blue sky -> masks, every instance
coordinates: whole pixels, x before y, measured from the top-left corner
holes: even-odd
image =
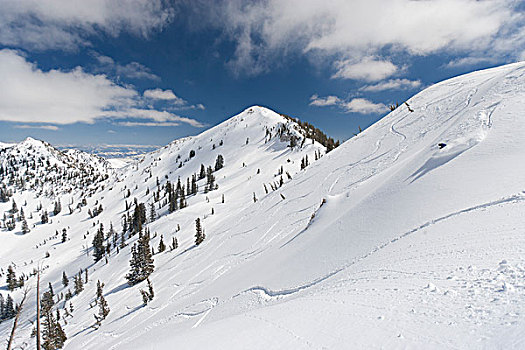
[[[177,138],[198,133],[255,104],[311,122],[336,139],[347,140],[360,127],[365,128],[386,115],[390,104],[403,101],[433,83],[463,73],[525,59],[525,7],[522,1],[497,1],[441,0],[432,1],[386,0],[328,0],[206,1],[114,0],[72,1],[0,0],[0,141],[17,141],[32,136],[59,145],[120,144],[163,145]]]

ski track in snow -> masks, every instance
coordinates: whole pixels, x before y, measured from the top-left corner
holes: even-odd
[[[434,225],[454,217],[460,215],[474,211],[484,209],[502,204],[525,201],[525,191],[523,192],[512,196],[489,202],[474,206],[468,208],[453,212],[447,215],[434,219],[423,224],[392,239],[377,247],[368,253],[326,275],[310,282],[295,287],[278,290],[273,290],[269,288],[261,286],[256,286],[243,291],[232,298],[235,298],[242,294],[251,292],[262,293],[268,300],[279,299],[289,296],[317,285],[320,283],[325,281],[354,265],[364,260],[390,245],[395,243],[404,238],[430,226]]]

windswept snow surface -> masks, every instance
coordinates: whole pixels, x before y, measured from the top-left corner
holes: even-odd
[[[517,63],[457,77],[432,86],[407,101],[413,113],[404,104],[365,131],[299,172],[300,157],[322,147],[316,144],[297,151],[285,147],[276,141],[266,142],[263,125],[276,125],[280,116],[257,106],[194,138],[179,140],[123,169],[118,181],[95,196],[108,208],[96,220],[116,223],[123,211],[122,198],[126,185],[140,201],[146,201],[145,188],[168,173],[171,181],[180,175],[183,180],[201,164],[212,164],[218,152],[224,155],[226,167],[216,173],[219,190],[189,198],[189,207],[162,217],[148,226],[168,243],[174,234],[179,240],[178,250],[154,255],[156,269],[151,278],[157,296],[146,306],[142,306],[139,290],[145,285],[127,287],[124,276],[128,269],[129,248],[90,267],[90,282],[84,292],[72,299],[77,311],[65,327],[68,337],[65,349],[182,349],[355,348],[492,348],[519,349],[525,347],[525,63]],[[54,258],[42,260],[49,266],[43,281],[52,281],[56,291],[62,291],[59,281],[63,269],[71,275],[93,261],[80,248],[92,241],[81,236],[92,227],[92,220],[78,223],[78,216],[59,215],[60,225],[70,225],[78,231],[68,242],[34,250],[34,241],[46,237],[41,229],[24,236],[2,231],[2,241],[16,241],[17,251],[0,248],[0,265],[38,260],[48,248]],[[105,293],[112,312],[97,331],[91,327],[96,309],[90,309],[97,278],[106,283]],[[294,176],[276,191],[265,194],[261,184],[271,182],[280,164]],[[197,247],[193,246],[194,218],[203,218],[206,240]],[[33,340],[28,337],[31,326],[24,320],[18,342],[33,348]],[[187,158],[190,149],[195,149],[198,155],[178,168],[176,155]],[[220,139],[224,139],[224,149],[207,152]],[[0,324],[0,335],[6,339],[10,327]],[[34,313],[27,311],[23,316],[34,319]],[[176,223],[183,229],[175,233]],[[158,236],[151,243],[158,246]],[[258,201],[251,200],[255,191]]]

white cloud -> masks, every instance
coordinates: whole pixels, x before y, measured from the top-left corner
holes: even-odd
[[[374,81],[378,81],[386,78],[396,73],[399,68],[389,61],[376,59],[371,57],[365,57],[358,62],[353,64],[351,60],[336,61],[335,66],[337,71],[331,78],[353,79],[357,80]]]
[[[186,117],[183,117],[167,111],[161,111],[153,109],[132,108],[128,108],[123,110],[117,111],[107,111],[101,112],[102,115],[116,119],[125,119],[129,118],[138,119],[147,119],[152,120],[157,123],[173,122],[174,123],[185,123],[195,127],[204,127],[204,124],[194,119]]]
[[[332,96],[332,95],[324,97],[320,97],[316,94],[315,94],[310,97],[310,105],[322,107],[326,106],[330,106],[337,105],[340,103],[340,99],[336,96]]]
[[[153,32],[161,29],[173,18],[173,10],[164,6],[164,2],[160,0],[70,0],[66,1],[58,0],[25,0],[21,1],[5,0],[0,0],[0,44],[31,49],[67,49],[72,50],[80,46],[89,45],[89,36],[101,32],[113,36],[117,36],[122,32],[126,32],[143,37],[147,37]]]
[[[96,70],[98,71],[112,74],[118,77],[125,77],[135,79],[144,79],[157,81],[161,79],[157,75],[153,74],[149,68],[137,62],[131,62],[127,64],[123,65],[115,62],[111,57],[99,54],[95,52],[93,54],[98,63]]]
[[[401,79],[392,79],[385,81],[372,85],[368,85],[358,89],[362,91],[375,92],[389,90],[400,90],[413,89],[417,88],[421,86],[421,81],[417,80]]]
[[[142,97],[134,88],[117,85],[102,74],[94,75],[84,72],[80,66],[70,71],[53,70],[42,71],[36,65],[31,63],[19,52],[13,50],[3,49],[0,53],[0,115],[0,121],[10,121],[24,123],[70,124],[79,122],[92,123],[101,118],[109,118],[122,119],[130,118],[152,120],[158,122],[175,122],[184,123],[197,127],[201,127],[202,123],[187,117],[182,117],[170,112],[142,108]]]
[[[458,0],[415,1],[409,0],[350,0],[272,0],[257,2],[233,0],[223,3],[222,7],[209,9],[211,16],[210,23],[221,27],[226,35],[235,43],[235,52],[228,65],[237,73],[252,75],[264,72],[279,62],[275,57],[297,54],[309,54],[331,64],[337,61],[355,65],[371,56],[382,57],[386,51],[396,57],[407,57],[397,53],[405,53],[409,55],[426,55],[442,51],[453,52],[458,55],[469,54],[474,51],[514,56],[521,51],[511,44],[519,43],[523,48],[524,40],[522,35],[524,18],[517,8],[519,1],[497,0],[490,1]],[[337,71],[336,76],[378,81],[394,71],[395,61],[378,67],[382,70],[377,78],[370,72],[361,76],[355,71]]]
[[[153,89],[145,90],[143,94],[144,97],[150,99],[154,100],[169,101],[174,105],[174,109],[181,110],[194,109],[201,110],[205,110],[205,106],[201,103],[190,105],[187,101],[180,97],[174,94],[172,90],[168,89],[167,90],[163,90],[159,88]]]
[[[371,101],[364,98],[355,98],[348,102],[345,102],[342,106],[346,111],[350,113],[371,114],[379,114],[384,112],[388,110],[387,106],[381,103],[375,103]]]
[[[22,125],[15,125],[14,128],[23,129],[39,129],[55,131],[59,130],[59,127],[58,127],[54,125],[32,125],[24,124]]]
[[[493,61],[493,59],[489,57],[472,57],[468,56],[470,57],[464,57],[452,60],[448,62],[445,66],[447,68],[455,68],[471,66],[476,65],[481,63],[485,63]]]
[[[180,123],[172,122],[120,122],[117,124],[121,126],[134,127],[138,127],[136,126],[143,127],[157,127],[172,126],[176,126],[180,125]]]
[[[163,90],[159,88],[155,88],[157,89],[153,89],[145,90],[143,94],[146,98],[161,100],[167,100],[171,101],[175,104],[178,105],[182,105],[187,104],[185,100],[175,95],[172,90],[166,89],[168,90]]]
[[[371,101],[364,98],[356,98],[349,100],[345,100],[340,98],[336,96],[319,97],[316,93],[310,97],[310,105],[318,107],[324,107],[335,106],[341,109],[346,113],[374,114],[381,114],[387,110],[387,106],[381,103],[375,103]]]

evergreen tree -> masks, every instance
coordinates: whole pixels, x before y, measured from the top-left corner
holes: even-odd
[[[149,245],[150,237],[149,231],[146,231],[146,234],[140,235],[136,245],[135,243],[131,250],[132,256],[130,262],[130,272],[126,276],[127,281],[128,279],[128,284],[134,285],[148,278],[150,274],[154,271],[154,261],[152,257],[152,250]]]
[[[58,199],[57,199],[54,204],[53,214],[56,216],[57,215],[61,212],[62,209],[60,200]]]
[[[152,284],[149,278],[148,277],[147,282],[148,290],[141,289],[140,292],[141,293],[144,305],[147,305],[148,302],[153,300],[154,296],[154,292]]]
[[[94,315],[96,322],[97,325],[100,326],[102,321],[106,318],[110,311],[108,304],[103,295],[103,290],[104,284],[102,283],[98,280],[97,283],[97,295],[96,300],[99,307],[99,310],[98,315]]]
[[[42,333],[42,348],[45,350],[50,350],[61,349],[67,339],[66,335],[61,326],[59,322],[54,318],[53,312],[49,311],[44,316],[43,328]]]
[[[22,224],[22,233],[25,234],[29,233],[30,231],[27,221],[23,213],[22,208],[21,211],[21,215],[20,213]]]
[[[152,222],[156,220],[156,214],[155,207],[154,203],[151,203],[150,206],[150,222]]]
[[[41,299],[41,314],[44,315],[53,307],[54,303],[54,301],[52,293],[49,291],[47,291],[43,293]]]
[[[76,295],[79,295],[83,290],[84,289],[82,277],[82,271],[78,271],[80,272],[74,277],[74,290]]]
[[[44,224],[48,223],[49,220],[47,211],[44,211],[41,216],[41,223]]]
[[[177,237],[173,237],[172,239],[172,243],[170,249],[173,250],[178,248],[178,242],[176,238]]]
[[[191,189],[191,193],[195,195],[198,191],[197,178],[195,174],[192,175]]]
[[[62,231],[62,243],[66,242],[67,240],[67,231],[65,227]]]
[[[63,272],[62,279],[62,283],[64,287],[64,288],[68,286],[69,282],[69,279],[66,274],[64,270]]]
[[[8,289],[11,291],[13,291],[18,285],[16,275],[12,266],[10,265],[9,264],[7,271],[6,281]]]
[[[200,218],[197,218],[196,221],[196,230],[195,239],[195,243],[197,246],[201,244],[205,238],[205,234],[203,232],[201,225]]]
[[[207,191],[211,191],[215,189],[215,178],[213,174],[213,171],[210,165],[207,170],[207,180],[206,189]]]
[[[184,187],[182,187],[180,191],[180,199],[179,208],[181,209],[185,208],[187,204],[186,203]]]
[[[222,155],[220,154],[219,154],[216,159],[215,166],[215,171],[217,171],[224,167],[224,159]]]
[[[104,241],[103,225],[101,224],[99,229],[95,235],[95,236],[92,243],[93,245],[93,254],[95,262],[97,262],[103,258],[105,252]]]
[[[206,176],[206,170],[204,165],[202,163],[201,165],[199,175],[199,180],[202,179],[204,179]]]
[[[158,252],[161,253],[165,251],[166,247],[163,241],[163,235],[161,235],[161,236],[158,248]]]
[[[14,302],[10,295],[8,293],[8,296],[7,296],[4,308],[4,319],[8,319],[13,318],[16,314],[16,312],[14,306]]]

